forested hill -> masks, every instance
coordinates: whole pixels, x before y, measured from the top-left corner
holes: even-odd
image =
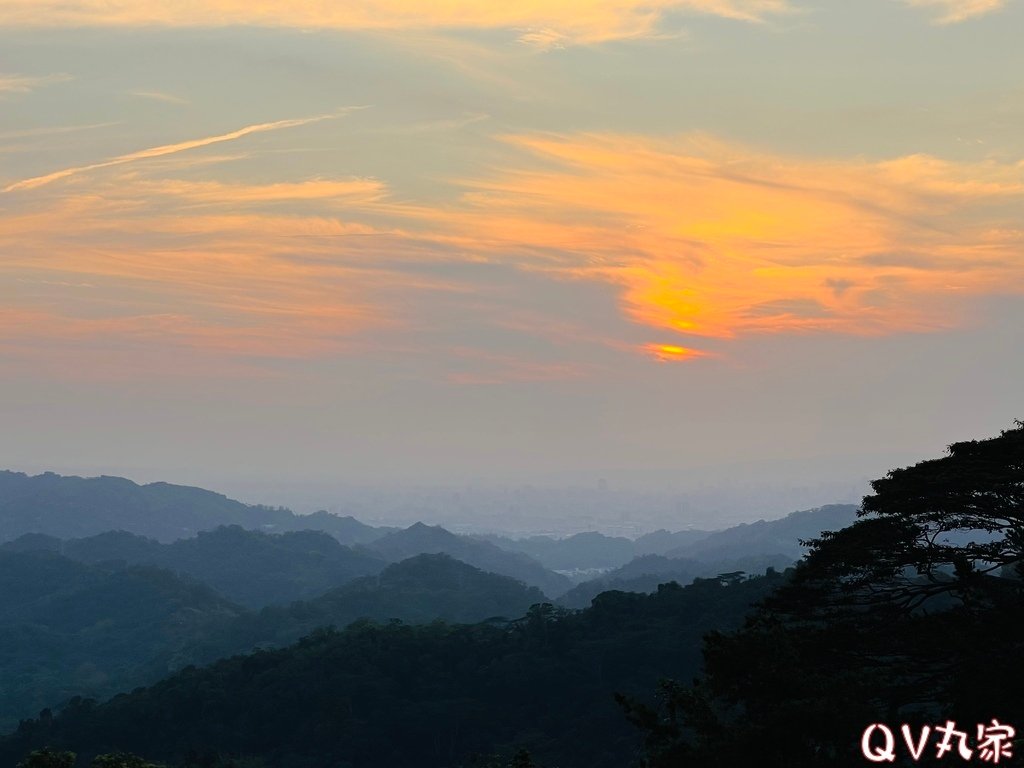
[[[522,554],[506,552],[486,542],[453,534],[443,528],[418,525],[390,534],[375,547],[345,547],[323,532],[309,531],[269,534],[229,525],[168,544],[120,531],[108,532],[91,537],[64,541],[40,534],[28,534],[0,546],[0,551],[54,551],[81,562],[158,566],[201,580],[231,599],[253,609],[315,597],[355,578],[379,573],[389,563],[424,554],[445,554],[488,572],[513,578],[553,596],[564,593],[571,582]]]
[[[819,537],[823,531],[842,530],[857,519],[857,506],[849,504],[832,504],[813,509],[793,512],[780,519],[741,524],[705,535],[665,551],[664,556],[672,558],[692,558],[706,561],[748,557],[758,555],[785,555],[795,560],[806,554],[806,548],[801,542]]]
[[[49,551],[19,552],[4,548],[0,558],[0,733],[44,708],[58,705],[75,695],[103,697],[152,682],[191,663],[204,663],[259,647],[282,647],[321,626],[343,627],[360,618],[422,622],[444,619],[455,622],[475,622],[496,617],[516,618],[546,599],[542,593],[510,578],[484,572],[444,555],[422,555],[387,567],[380,575],[362,578],[308,601],[251,612],[231,603],[206,586],[154,568],[83,564]]]
[[[994,438],[951,444],[946,456],[892,471],[874,482],[855,523],[817,536],[796,568],[751,579],[735,571],[681,585],[663,583],[652,595],[605,591],[584,611],[535,603],[521,619],[465,625],[356,622],[342,631],[317,630],[295,645],[222,660],[205,669],[189,668],[103,704],[74,698],[56,716],[48,710],[0,740],[0,768],[45,745],[78,753],[79,768],[101,753],[127,750],[176,768],[296,768],[404,766],[435,768],[558,766],[562,768],[733,766],[861,766],[865,724],[902,724],[940,748],[923,762],[944,763],[939,723],[964,727],[960,751],[991,763],[991,731],[1002,735],[1006,759],[1022,753],[1024,671],[1020,627],[1024,625],[1024,423]],[[13,647],[28,655],[9,669],[45,676],[58,636],[38,630],[48,621],[62,632],[64,623],[117,656],[119,643],[134,643],[131,611],[156,628],[180,600],[199,614],[234,610],[207,592],[190,595],[161,575],[155,605],[137,604],[137,585],[101,598],[128,616],[125,622],[92,621],[86,608],[110,576],[136,576],[130,569],[108,572],[46,552],[12,551],[53,542],[35,535],[0,553],[0,577],[19,580],[0,601],[5,660]],[[384,614],[395,612],[403,596],[457,614],[468,580],[513,600],[532,599],[530,591],[439,556],[422,556],[287,611],[229,617],[241,636],[238,650],[291,624],[293,632],[340,615],[374,593]],[[389,540],[394,557],[411,541],[448,540],[443,530],[416,526]],[[715,556],[772,526],[767,522],[725,531]],[[805,512],[778,522],[786,538],[822,521]],[[25,762],[21,768],[70,768],[75,757],[45,755]],[[624,567],[622,573],[671,566],[673,559],[660,556]],[[145,763],[117,759],[90,767],[145,768]],[[67,580],[83,583],[81,596],[63,591]],[[841,524],[850,509],[824,509]],[[912,764],[898,745],[892,764]]]
[[[277,535],[245,530],[236,525],[199,533],[194,537],[165,544],[122,532],[109,532],[92,537],[64,542],[59,551],[72,559],[92,563],[121,561],[128,564],[158,566],[202,581],[232,600],[252,609],[314,597],[355,578],[378,573],[387,565],[386,561],[365,550],[346,547],[325,533],[314,531],[291,532]]]
[[[390,560],[398,560],[424,553],[444,553],[483,570],[508,576],[540,589],[550,597],[555,597],[567,591],[573,585],[567,577],[546,569],[542,565],[525,554],[504,550],[489,542],[454,534],[439,526],[430,526],[417,522],[409,528],[391,533],[368,545],[371,550]]]
[[[189,754],[227,753],[262,758],[268,768],[415,766],[426,768],[468,765],[472,755],[528,748],[541,764],[575,768],[619,768],[629,763],[639,742],[613,698],[615,691],[644,696],[665,675],[687,680],[699,672],[701,637],[707,630],[738,627],[750,606],[782,581],[778,575],[728,583],[709,579],[684,588],[668,584],[651,596],[606,592],[585,612],[567,613],[548,605],[534,606],[525,618],[508,624],[446,625],[357,624],[341,632],[319,632],[289,648],[225,660],[205,669],[187,669],[147,689],[119,696],[105,704],[74,701],[60,715],[24,722],[15,734],[0,740],[0,765],[11,767],[31,749],[46,745],[78,752],[81,766],[94,754],[122,749],[178,765]]]
[[[244,504],[212,491],[160,482],[140,485],[123,478],[106,476],[91,478],[58,475],[50,472],[35,476],[0,470],[0,542],[14,539],[26,533],[42,533],[64,539],[86,537],[112,530],[121,530],[166,542],[193,536],[198,532],[228,525],[279,532],[296,530],[317,529],[329,533],[343,543],[364,543],[386,533],[391,529],[377,529],[350,518],[324,512],[308,516],[296,514],[286,509]]]
[[[386,622],[395,619],[410,623],[427,623],[440,620],[455,623],[473,623],[485,620],[510,620],[524,615],[531,606],[547,601],[543,593],[512,578],[480,570],[444,554],[422,554],[389,566],[378,575],[360,578],[313,599],[282,606],[274,606],[240,617],[229,626],[220,641],[217,656],[224,656],[261,647],[279,647],[293,643],[318,628],[332,626],[342,628],[359,619],[368,619]]]
[[[730,560],[704,561],[649,555],[634,559],[624,566],[598,578],[582,582],[558,598],[557,603],[569,608],[585,608],[599,594],[610,590],[647,593],[655,591],[660,584],[673,581],[683,585],[689,584],[696,578],[705,578],[728,573],[754,574],[764,572],[769,568],[781,571],[794,564],[791,558],[781,555],[756,555]]]
[[[186,582],[165,571],[149,568],[124,568],[113,570],[78,563],[53,552],[0,552],[0,724],[8,728],[21,718],[80,694],[104,697],[154,680],[186,664],[188,651],[208,636],[218,636],[243,611],[204,585]]]

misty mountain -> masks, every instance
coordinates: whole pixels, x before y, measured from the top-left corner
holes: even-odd
[[[216,493],[196,488],[157,483],[141,486],[127,479],[105,476],[93,478],[67,477],[49,473],[33,476],[3,470],[0,474],[0,540],[9,540],[26,533],[43,533],[64,539],[84,537],[111,530],[124,530],[164,541],[172,541],[218,525],[235,524],[250,527],[288,524],[291,512],[251,507]]]
[[[794,513],[782,519],[741,525],[720,531],[695,530],[691,529],[672,532],[663,529],[646,534],[634,540],[589,532],[562,538],[535,536],[519,539],[497,535],[487,535],[478,537],[510,551],[523,553],[535,559],[549,569],[563,571],[584,571],[590,569],[613,569],[623,566],[631,560],[649,555],[717,561],[741,558],[751,555],[788,555],[793,561],[803,554],[798,540],[815,537],[823,530],[831,530],[844,527],[855,519],[855,507],[851,505],[831,505],[817,509]],[[603,574],[601,578],[626,578],[620,575]],[[708,569],[697,569],[702,573]]]
[[[377,575],[358,579],[313,599],[284,606],[272,606],[239,619],[229,628],[221,656],[260,647],[278,647],[292,643],[317,628],[331,626],[342,628],[359,619],[370,619],[384,622],[395,619],[410,623],[423,623],[439,620],[451,623],[474,623],[493,618],[513,619],[521,616],[533,605],[547,601],[542,592],[513,578],[483,571],[444,554],[421,554],[389,566]]]
[[[662,529],[638,537],[633,543],[633,551],[635,556],[639,557],[645,555],[663,555],[668,552],[701,541],[714,533],[710,531],[691,529],[673,532]]]
[[[664,575],[669,576],[685,572],[696,574],[695,565],[697,561],[680,558],[671,558],[659,555],[644,555],[635,558],[628,563],[604,575],[604,578],[610,580],[614,579],[625,580],[647,575]]]
[[[201,581],[231,600],[251,609],[313,597],[355,578],[380,572],[388,563],[369,552],[344,546],[328,534],[316,531],[270,534],[246,530],[238,526],[228,526],[201,532],[195,537],[166,544],[122,531],[108,532],[91,537],[63,542],[34,535],[4,544],[5,548],[24,549],[33,545],[58,552],[76,561],[93,564],[145,565],[163,568]]]
[[[547,536],[535,536],[519,539],[496,535],[478,536],[508,551],[519,552],[533,558],[550,570],[582,570],[596,568],[616,567],[629,561],[634,555],[634,542],[624,537],[610,537],[597,532],[585,532],[562,538],[554,538]]]
[[[793,559],[783,555],[753,555],[738,559],[701,561],[692,559],[671,558],[655,555],[647,555],[633,560],[627,565],[596,578],[579,584],[557,599],[558,604],[571,608],[586,608],[602,593],[612,591],[643,593],[654,593],[663,583],[672,582],[685,586],[700,578],[714,578],[721,574],[734,574],[739,573],[756,576],[765,573],[769,568],[781,572],[794,563]]]
[[[835,504],[808,510],[794,512],[781,519],[743,524],[713,533],[669,550],[663,554],[671,558],[692,558],[698,560],[721,560],[742,558],[754,555],[786,555],[796,560],[803,556],[806,550],[799,542],[818,537],[823,531],[838,530],[850,525],[857,517],[857,505]]]
[[[349,515],[343,516],[321,510],[308,515],[296,515],[289,521],[287,530],[309,530],[322,531],[331,535],[340,542],[349,546],[363,544],[367,544],[380,538],[388,533],[401,529],[397,527],[377,527],[366,524]]]
[[[65,543],[59,538],[45,534],[29,533],[21,536],[16,539],[0,544],[0,552],[50,552],[60,554]]]
[[[140,485],[124,478],[105,476],[90,478],[63,476],[50,472],[35,476],[0,470],[0,542],[14,539],[27,533],[40,533],[63,539],[82,538],[113,530],[125,531],[164,542],[191,537],[200,531],[231,525],[276,532],[316,529],[326,531],[345,544],[366,543],[392,530],[373,528],[354,519],[321,512],[308,516],[296,514],[287,509],[245,504],[209,490],[160,482]]]
[[[0,551],[0,723],[10,726],[19,718],[62,702],[72,695],[103,697],[142,684],[183,666],[189,659],[180,655],[204,636],[219,635],[230,622],[244,611],[204,585],[183,580],[166,571],[142,567],[108,569],[77,562],[50,551],[18,552],[7,549]]]
[[[368,545],[369,549],[392,561],[403,560],[416,555],[443,553],[482,570],[511,577],[531,586],[537,587],[548,596],[557,596],[567,591],[573,585],[569,579],[544,568],[541,564],[524,554],[516,552],[508,552],[489,542],[466,536],[456,535],[439,526],[429,526],[422,523],[417,523],[406,529],[388,534]]]
[[[852,505],[830,505],[817,509],[795,512],[781,519],[740,525],[714,533],[689,531],[680,532],[688,542],[668,550],[668,555],[651,554],[638,557],[626,564],[601,576],[578,584],[558,599],[559,604],[575,608],[585,607],[600,593],[610,590],[634,592],[652,592],[662,583],[669,581],[687,584],[698,578],[710,578],[722,573],[741,572],[752,574],[764,573],[768,567],[781,571],[803,556],[805,549],[798,542],[819,536],[823,531],[843,529],[856,518],[856,507]],[[651,535],[646,545],[660,547],[676,539],[677,534],[660,531]]]

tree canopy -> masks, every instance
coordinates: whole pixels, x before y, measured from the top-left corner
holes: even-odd
[[[925,724],[953,720],[973,726],[995,717],[1024,726],[1024,675],[1019,659],[1024,647],[1024,582],[1020,581],[1024,534],[1024,424],[1018,423],[995,438],[954,443],[944,457],[893,470],[873,483],[854,524],[809,542],[810,550],[787,584],[764,601],[737,633],[712,633],[705,639],[705,676],[695,687],[665,681],[658,709],[624,700],[629,718],[641,728],[646,743],[644,761],[649,767],[738,765],[753,761],[762,766],[864,765],[859,738],[867,725],[878,722]]]

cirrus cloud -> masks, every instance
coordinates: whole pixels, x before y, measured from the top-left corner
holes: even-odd
[[[941,24],[950,24],[960,22],[1001,9],[1006,6],[1006,0],[903,0],[908,4],[915,7],[934,9],[940,13],[935,22]]]
[[[21,180],[8,185],[1,191],[8,192],[32,189],[87,172],[138,161],[152,159],[200,148],[245,137],[251,134],[297,127],[337,117],[337,113],[306,118],[282,120],[250,125],[227,133],[159,146],[129,153],[91,164],[66,168],[46,174]]]
[[[0,95],[7,93],[29,93],[39,87],[71,80],[71,76],[63,73],[39,76],[31,76],[0,73]]]

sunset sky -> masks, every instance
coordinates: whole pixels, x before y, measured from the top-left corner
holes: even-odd
[[[667,487],[686,482],[764,480],[799,485],[876,476],[896,464],[938,454],[953,440],[992,435],[1024,415],[1024,3],[1016,0],[314,0],[0,0],[0,467],[203,483],[229,492],[248,481],[389,484],[527,483]]]

